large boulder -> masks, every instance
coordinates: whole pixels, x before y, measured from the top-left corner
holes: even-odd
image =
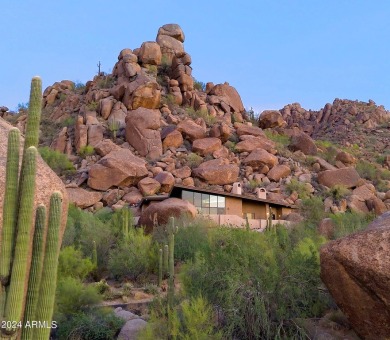
[[[182,121],[177,125],[177,130],[181,132],[185,135],[185,137],[192,141],[203,138],[206,136],[206,128],[201,126],[197,124],[192,120],[191,119],[187,119]]]
[[[246,125],[247,124],[239,124],[237,129],[236,131],[238,135],[238,136],[247,135],[251,135],[259,137],[265,137],[263,130],[258,127]]]
[[[220,139],[213,137],[207,137],[209,138],[204,138],[195,140],[193,143],[192,147],[192,151],[198,153],[203,156],[208,155],[206,154],[211,154],[215,151],[221,148],[222,144]]]
[[[161,59],[162,57],[160,45],[155,42],[144,42],[142,44],[138,54],[138,58],[142,64],[159,65],[161,64]]]
[[[166,193],[170,193],[175,183],[175,181],[174,177],[171,173],[166,171],[162,171],[156,175],[154,179],[159,182],[161,186],[160,191]]]
[[[164,139],[162,144],[163,146],[164,151],[168,149],[170,147],[178,148],[179,147],[183,144],[183,137],[179,130],[173,130],[173,131],[167,134]]]
[[[322,172],[318,173],[318,182],[322,185],[326,186],[330,188],[336,185],[342,185],[348,188],[356,187],[360,179],[359,175],[355,168],[349,167],[350,168],[345,168],[334,170],[326,170]]]
[[[236,89],[228,84],[229,83],[223,83],[225,84],[220,84],[216,85],[210,90],[209,95],[214,95],[220,97],[221,101],[227,105],[230,106],[232,112],[237,112],[241,113],[245,110],[240,96]]]
[[[144,197],[145,196],[151,196],[155,194],[160,190],[161,186],[161,184],[156,180],[152,178],[147,177],[145,178],[144,178],[138,182],[138,188]]]
[[[145,161],[133,155],[131,151],[127,149],[122,149],[113,151],[108,154],[97,162],[96,164],[92,165],[89,171],[88,186],[96,190],[100,190],[104,191],[113,186],[123,186],[136,185],[140,180],[148,175],[148,172],[145,166]]]
[[[157,82],[151,81],[138,87],[132,94],[130,100],[131,106],[126,107],[129,109],[135,110],[140,107],[151,109],[156,109],[160,106],[161,94],[160,88]]]
[[[193,170],[193,174],[198,177],[206,181],[210,184],[222,185],[231,184],[237,181],[239,173],[239,167],[235,164],[230,164],[228,160],[224,158],[219,158],[208,161],[202,163],[197,168]]]
[[[178,198],[170,198],[163,201],[156,203],[154,203],[147,207],[142,213],[138,222],[138,225],[146,226],[146,231],[148,232],[152,231],[155,222],[159,225],[164,225],[168,223],[170,217],[177,217],[184,216],[194,218],[197,213],[196,207],[187,201],[182,200]]]
[[[277,165],[272,168],[267,174],[267,177],[271,180],[276,182],[280,180],[282,178],[284,178],[290,175],[291,171],[290,167],[286,165],[282,164],[283,165]]]
[[[68,195],[64,185],[60,178],[56,175],[42,159],[39,155],[38,158],[37,163],[36,186],[34,204],[35,207],[42,203],[49,209],[50,197],[54,191],[61,191],[63,198],[62,213],[61,222],[60,237],[61,241],[65,229],[67,217],[68,201]],[[5,188],[6,159],[8,140],[8,133],[13,127],[1,118],[0,119],[0,175],[0,200],[0,235],[1,235],[3,216],[3,208]],[[21,138],[21,142],[23,143],[25,139]],[[35,215],[35,208],[34,213]],[[32,243],[32,236],[31,241]]]
[[[301,151],[306,155],[316,155],[317,153],[317,148],[315,144],[313,139],[308,135],[305,133],[301,131],[295,131],[291,138],[291,140],[289,146],[290,150],[295,151]]]
[[[133,340],[138,339],[138,334],[147,324],[147,322],[140,318],[134,318],[136,319],[131,319],[125,323],[120,332],[117,339],[120,340]]]
[[[274,148],[276,147],[275,143],[271,140],[264,136],[243,135],[240,137],[241,141],[240,142],[236,144],[235,149],[237,152],[250,152],[254,150],[255,149],[260,148],[265,150],[269,152],[271,152],[276,149]]]
[[[69,202],[74,204],[78,207],[83,209],[86,208],[93,206],[93,205],[101,200],[103,196],[101,192],[93,191],[88,191],[84,189],[80,188],[67,188],[67,190],[69,197]]]
[[[280,112],[276,110],[265,110],[260,114],[259,121],[259,127],[263,129],[279,127],[283,127],[283,126],[287,125]]]
[[[155,159],[162,155],[162,147],[161,136],[159,131],[160,125],[161,114],[159,110],[152,110],[144,108],[139,108],[129,112],[126,118],[126,140],[139,152],[141,156],[147,157],[151,159]]]
[[[390,333],[390,217],[389,213],[378,223],[374,222],[374,227],[362,232],[351,235],[342,239],[330,242],[321,249],[321,278],[329,290],[338,306],[347,317],[354,330],[364,339],[387,339]]]
[[[184,48],[183,43],[185,38],[184,33],[179,25],[175,24],[167,24],[161,27],[160,26],[156,39],[156,41],[159,45],[161,49],[162,54],[168,57],[170,61],[177,54],[184,54]]]
[[[274,167],[278,162],[278,158],[265,150],[260,148],[256,149],[255,149],[243,160],[243,164],[248,165],[254,168],[255,169],[260,168],[266,165],[270,168]]]

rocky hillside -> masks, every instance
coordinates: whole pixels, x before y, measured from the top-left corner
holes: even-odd
[[[241,181],[246,195],[255,195],[258,187],[266,187],[269,199],[297,205],[300,199],[321,195],[325,200],[325,209],[335,212],[343,212],[349,209],[367,212],[372,210],[379,214],[390,208],[389,173],[385,168],[390,162],[383,153],[389,142],[386,133],[390,113],[372,102],[366,103],[337,99],[319,111],[307,111],[298,104],[291,104],[278,111],[264,111],[256,122],[246,111],[238,93],[230,84],[200,83],[192,76],[191,57],[184,49],[185,34],[177,24],[167,24],[158,29],[156,41],[149,41],[134,49],[124,48],[119,54],[111,74],[100,73],[84,85],[65,80],[56,83],[46,89],[43,95],[44,112],[41,143],[67,155],[77,172],[63,176],[71,198],[80,207],[92,210],[107,206],[117,209],[127,204],[135,205],[145,196],[169,193],[174,183],[190,186],[211,187],[216,190],[231,192],[233,182]],[[23,130],[26,116],[22,111],[17,117],[1,110],[1,115]],[[363,161],[365,154],[367,161],[375,158],[374,151],[378,153],[375,166]]]

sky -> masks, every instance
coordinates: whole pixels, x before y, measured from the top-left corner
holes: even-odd
[[[33,76],[38,75],[42,77],[44,88],[58,81],[66,79],[84,83],[92,79],[97,72],[97,63],[101,61],[102,71],[111,72],[122,48],[136,49],[145,41],[155,41],[158,28],[167,23],[178,23],[185,33],[184,49],[192,56],[193,77],[203,82],[222,83],[226,81],[237,89],[246,108],[253,107],[256,113],[266,109],[280,109],[287,104],[297,102],[307,109],[317,110],[337,98],[365,101],[370,99],[390,110],[390,0],[326,0],[267,0],[238,1],[224,0],[172,1],[168,0],[128,1],[76,0],[58,1],[0,0],[1,25],[0,32],[0,106],[4,105],[13,111],[19,104],[28,102],[30,81]]]

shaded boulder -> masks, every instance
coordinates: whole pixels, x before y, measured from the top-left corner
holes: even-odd
[[[210,184],[223,185],[227,184],[231,184],[237,181],[239,173],[239,167],[235,164],[230,164],[228,160],[223,158],[215,159],[201,163],[198,167],[193,170],[193,175],[204,180]]]
[[[388,214],[385,219],[378,227],[354,234],[329,243],[322,247],[320,255],[321,265],[321,278],[327,287],[338,306],[348,318],[350,324],[361,337],[367,339],[387,339],[390,333],[390,242],[390,218]]]
[[[258,148],[254,150],[243,160],[243,164],[248,165],[254,168],[255,169],[260,168],[264,166],[268,166],[270,168],[274,167],[278,162],[278,158],[270,153],[263,149]]]
[[[94,146],[94,148],[97,154],[103,157],[110,153],[112,151],[118,150],[122,149],[116,144],[109,139],[103,139],[103,140],[98,143],[98,144]]]
[[[318,182],[322,185],[326,186],[330,188],[336,185],[342,185],[348,188],[356,187],[358,183],[361,178],[355,168],[349,167],[350,168],[345,168],[334,170],[326,170],[322,172],[318,173]]]
[[[295,131],[291,138],[290,144],[289,145],[289,149],[292,151],[301,151],[306,155],[316,155],[317,153],[317,148],[315,144],[313,139],[308,135],[305,133],[301,131]]]
[[[80,188],[66,188],[69,198],[69,202],[74,204],[78,207],[83,209],[92,206],[96,203],[100,201],[103,197],[101,192],[92,191],[88,191],[84,189]]]
[[[143,108],[139,108],[129,112],[126,118],[126,140],[138,151],[140,155],[151,159],[155,159],[162,155],[162,145],[160,133],[158,130],[160,127],[161,114],[159,110],[154,110]]]
[[[173,187],[175,182],[174,177],[170,172],[164,171],[157,174],[154,179],[159,182],[161,186],[160,191],[166,193],[170,193]]]
[[[185,120],[180,122],[177,126],[177,130],[181,132],[187,138],[192,141],[203,138],[206,136],[206,127],[201,126],[197,124],[192,120],[191,119],[187,119]]]
[[[142,213],[139,220],[138,225],[145,226],[147,232],[153,231],[153,227],[156,223],[159,225],[165,225],[169,222],[169,217],[177,217],[184,216],[194,218],[197,213],[196,207],[187,201],[182,200],[178,198],[169,198],[165,200],[157,203],[154,203],[147,207]]]
[[[156,180],[152,178],[147,177],[145,178],[144,178],[138,182],[138,187],[143,196],[151,196],[155,194],[160,190],[161,184]]]
[[[281,114],[278,110],[265,110],[260,114],[259,121],[259,127],[263,129],[279,127],[283,127],[283,126],[287,125]]]
[[[120,340],[133,340],[138,339],[138,334],[147,324],[147,322],[142,319],[138,318],[134,319],[131,319],[125,323],[126,324],[122,327],[117,339]]]
[[[167,134],[163,141],[162,145],[164,150],[168,149],[169,147],[173,147],[177,148],[181,146],[183,143],[183,137],[179,130],[175,130]]]
[[[145,161],[133,155],[131,151],[127,149],[121,149],[119,150],[113,151],[108,154],[97,162],[96,164],[92,165],[89,171],[88,186],[94,189],[104,191],[113,186],[123,186],[136,185],[140,180],[148,175],[148,172],[145,166]]]

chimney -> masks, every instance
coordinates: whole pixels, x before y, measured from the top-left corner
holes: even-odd
[[[242,193],[242,187],[240,182],[235,182],[234,184],[233,182],[233,187],[231,193],[239,195],[243,194]]]
[[[262,199],[266,199],[267,197],[267,192],[265,188],[257,188],[256,191],[257,198]]]

